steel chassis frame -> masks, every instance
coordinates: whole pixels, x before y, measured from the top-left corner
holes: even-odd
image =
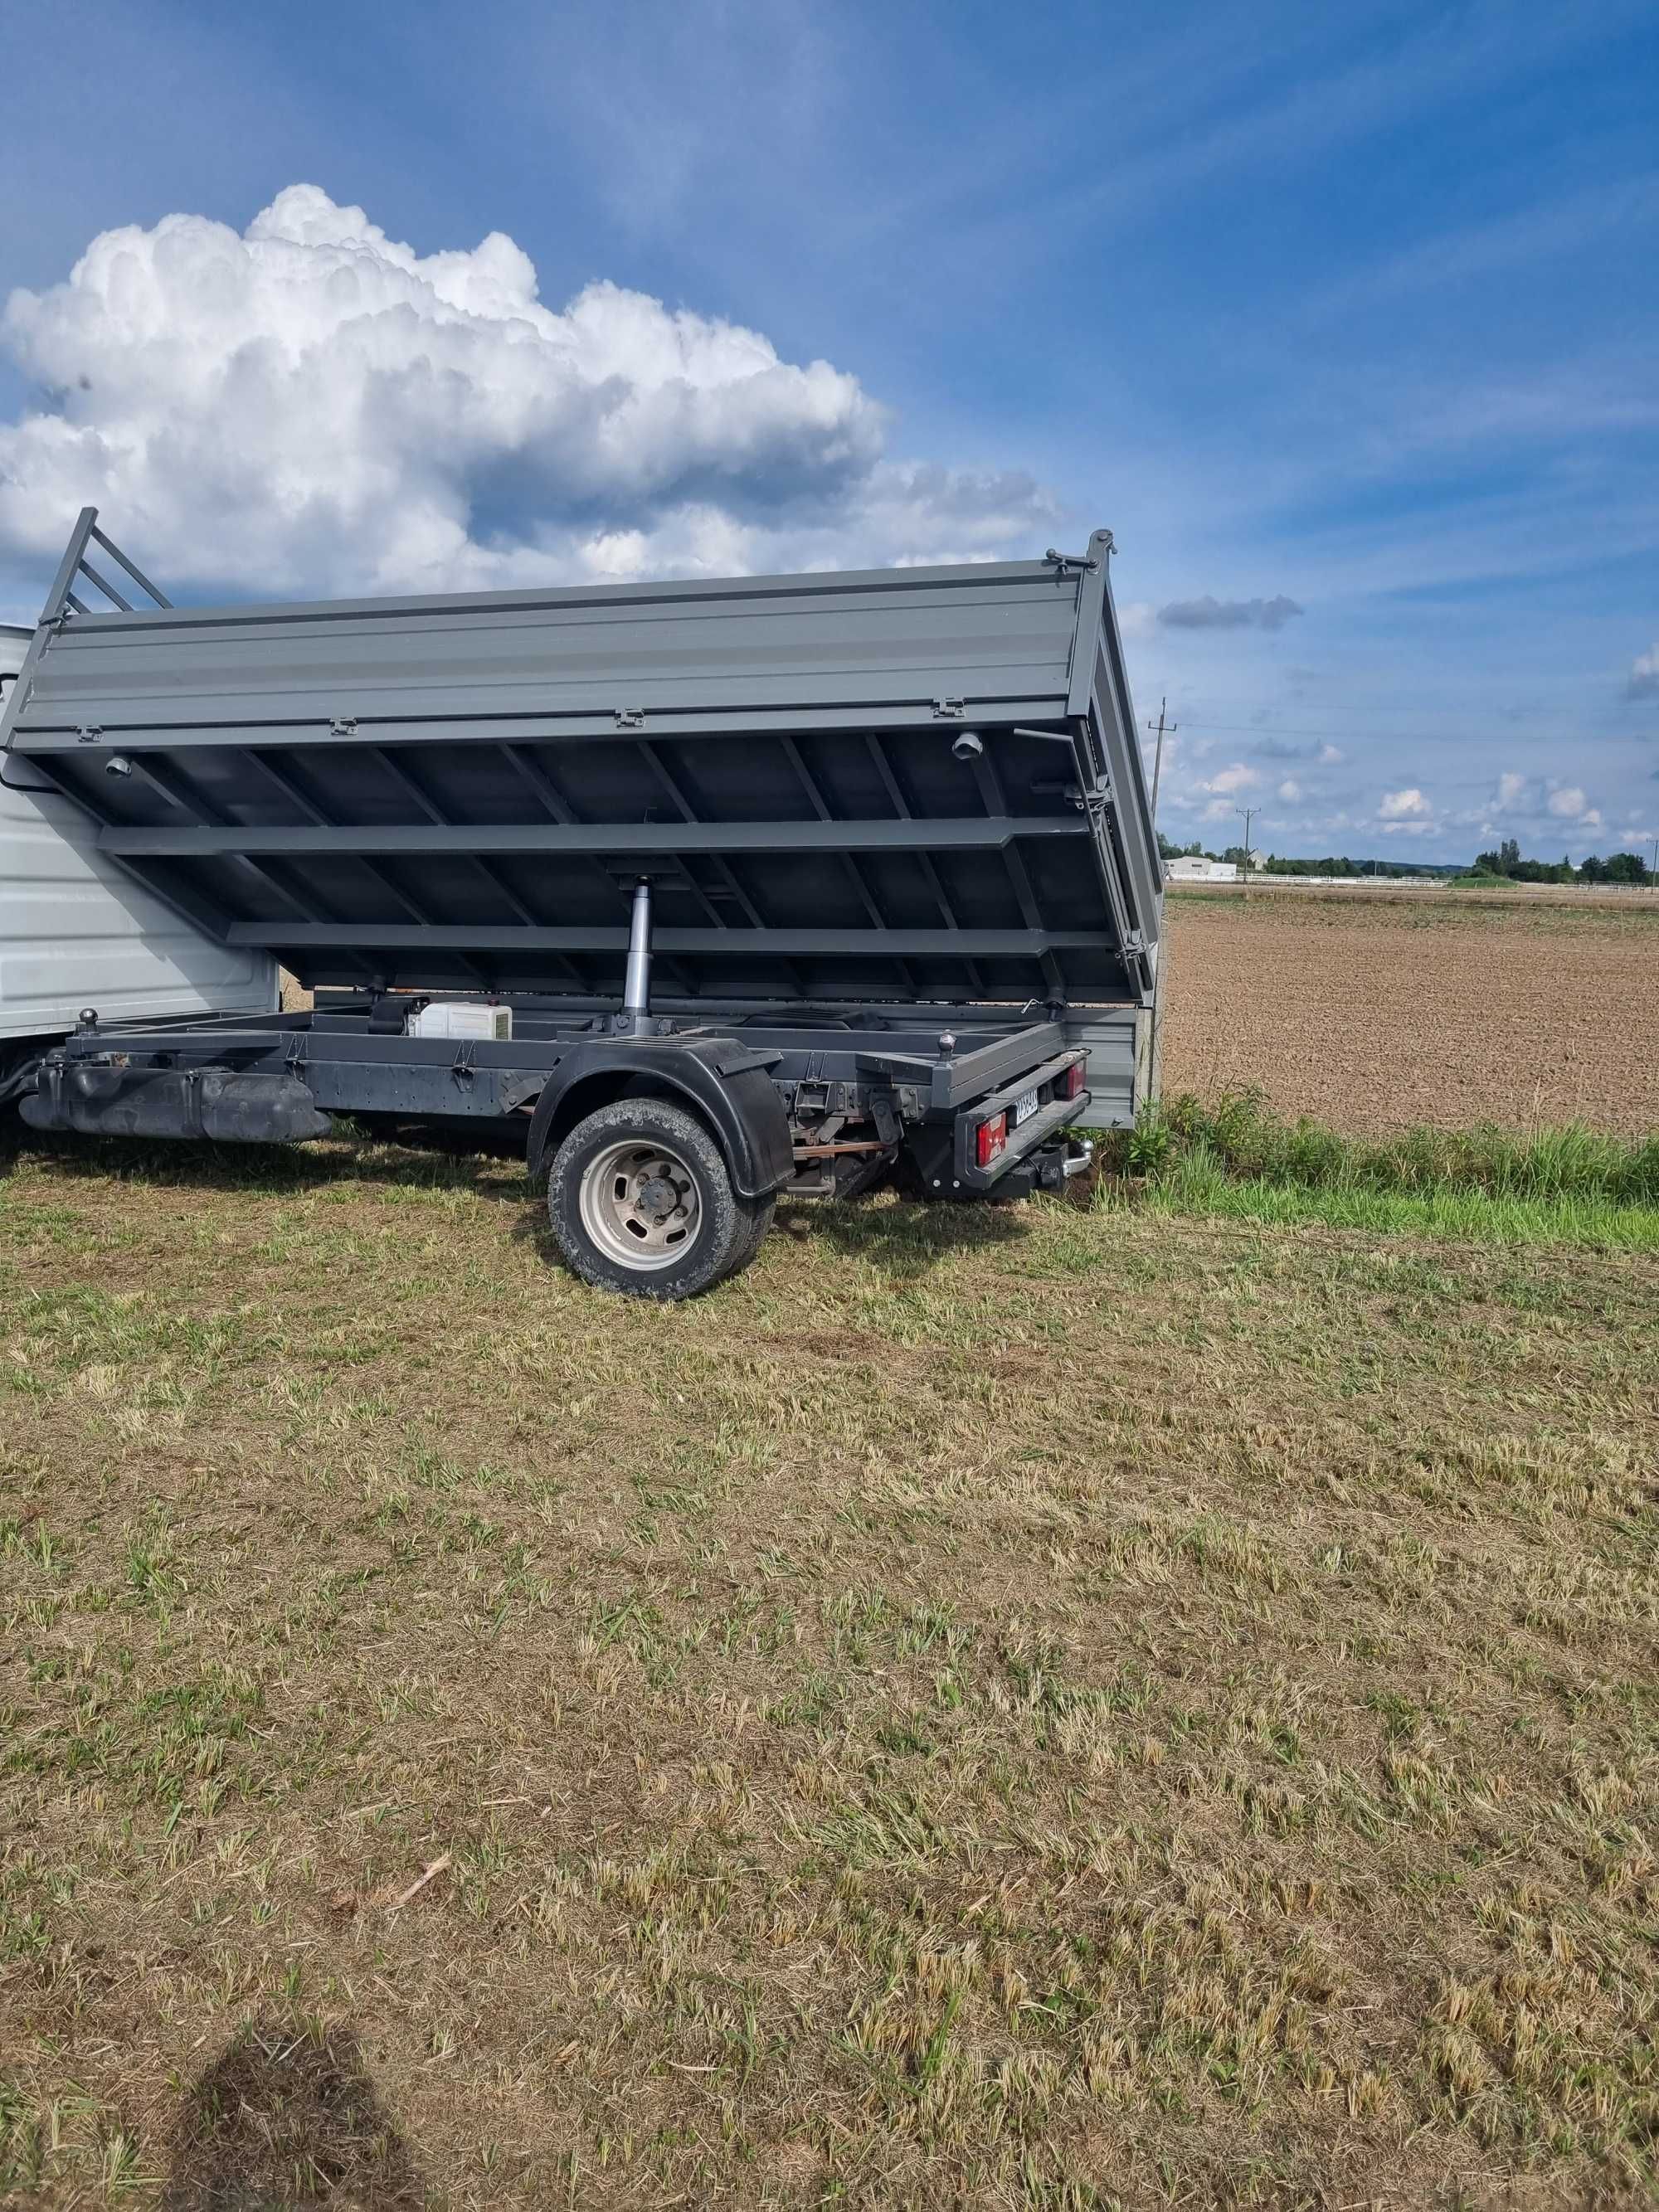
[[[956,1164],[951,1180],[974,1191],[988,1189],[1018,1168],[1087,1105],[1089,1094],[1049,1103],[1009,1137],[1006,1151],[988,1171],[973,1164],[973,1127],[1031,1088],[1051,1088],[1086,1052],[1067,1045],[1060,1023],[988,1009],[940,1009],[949,1022],[923,1024],[915,1006],[879,1006],[824,1012],[762,1004],[713,1008],[700,1001],[690,1018],[658,1002],[645,1033],[630,1033],[614,1001],[514,998],[511,1040],[454,1040],[404,1035],[401,1016],[422,999],[327,994],[313,1011],[128,1023],[104,1030],[93,1019],[47,1055],[47,1065],[96,1062],[132,1071],[216,1066],[250,1074],[286,1074],[303,1082],[322,1111],[442,1121],[525,1119],[568,1059],[626,1079],[632,1065],[648,1075],[671,1055],[722,1047],[733,1073],[763,1067],[794,1129],[812,1117],[835,1114],[869,1122],[889,1145],[932,1127]]]

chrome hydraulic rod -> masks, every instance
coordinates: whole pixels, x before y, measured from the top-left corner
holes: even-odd
[[[650,881],[642,878],[635,884],[631,909],[623,1001],[624,1028],[637,1035],[646,1032],[649,1020],[652,906]]]

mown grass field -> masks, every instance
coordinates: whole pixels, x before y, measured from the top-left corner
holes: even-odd
[[[520,1169],[340,1140],[277,1161],[86,1147],[25,1150],[0,1177],[0,2193],[17,2204],[348,2205],[1548,2205],[1645,2200],[1659,2132],[1655,1798],[1659,1255],[1569,1243],[1189,1213],[1174,1187],[1152,1206],[791,1210],[748,1275],[692,1307],[657,1310],[591,1295],[551,1267]]]

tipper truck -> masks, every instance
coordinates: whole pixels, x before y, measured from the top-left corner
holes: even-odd
[[[325,1134],[332,1117],[512,1132],[545,1188],[554,1242],[586,1282],[657,1299],[696,1294],[748,1264],[781,1195],[845,1200],[891,1176],[922,1200],[996,1200],[1059,1187],[1089,1158],[1088,1130],[1127,1123],[1151,1091],[1162,884],[1109,583],[1110,534],[1033,562],[281,605],[173,605],[83,510],[5,701],[0,778],[35,805],[191,983],[173,1002],[133,998],[119,961],[75,969],[84,1005],[40,1002],[1,1047],[0,1080],[36,1130],[271,1143]],[[31,894],[0,843],[0,1013]],[[311,995],[308,1007],[283,1010],[270,989],[278,963]],[[58,927],[51,898],[40,909],[43,945]]]

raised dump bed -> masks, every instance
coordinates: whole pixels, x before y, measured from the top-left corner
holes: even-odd
[[[90,817],[97,849],[220,946],[271,955],[320,995],[316,1014],[173,1034],[87,1031],[65,1046],[25,1110],[46,1126],[124,1127],[144,1088],[143,1126],[303,1135],[316,1112],[508,1114],[526,1121],[533,1164],[569,1134],[558,1100],[575,1082],[590,1112],[649,1083],[703,1118],[742,1202],[765,1206],[779,1187],[834,1191],[894,1164],[942,1195],[1059,1176],[1063,1126],[1133,1112],[1156,972],[1161,884],[1109,589],[1107,532],[1079,555],[1021,563],[270,606],[173,607],[86,512],[78,523],[6,712],[3,745]],[[218,1076],[278,1076],[289,1108]],[[980,1136],[1006,1091],[1011,1124],[982,1159]],[[1085,1053],[1113,1092],[1093,1101],[1075,1072]],[[758,1101],[720,1135],[726,1103],[740,1091]],[[211,1112],[185,1073],[216,1070]],[[464,995],[506,1016],[441,1011]]]

